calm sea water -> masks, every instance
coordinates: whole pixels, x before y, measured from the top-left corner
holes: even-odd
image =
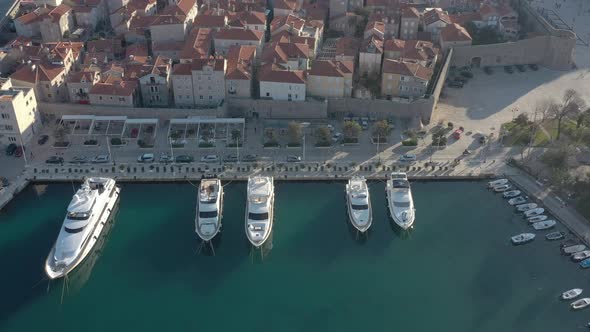
[[[0,331],[104,331],[108,330],[151,331],[434,331],[579,331],[590,319],[590,310],[575,312],[557,298],[562,291],[575,287],[589,288],[588,273],[558,254],[558,243],[538,239],[530,245],[514,247],[509,244],[508,236],[528,229],[523,220],[514,215],[503,199],[485,190],[483,183],[413,183],[418,218],[413,232],[404,233],[393,227],[387,216],[383,183],[370,184],[374,211],[374,222],[368,239],[358,239],[347,223],[344,196],[344,183],[276,183],[276,221],[272,247],[252,255],[243,232],[245,183],[227,184],[222,236],[215,244],[215,257],[209,248],[196,255],[199,244],[193,232],[194,203],[197,189],[188,184],[148,184],[124,185],[118,213],[101,246],[68,278],[68,283],[44,280],[43,263],[60,229],[65,210],[73,192],[71,185],[30,186],[0,214]]]

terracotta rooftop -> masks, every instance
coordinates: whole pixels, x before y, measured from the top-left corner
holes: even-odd
[[[180,54],[180,59],[194,59],[208,57],[210,54],[211,49],[212,33],[212,29],[202,28],[195,28],[197,29],[192,29],[190,33],[185,42]]]
[[[204,59],[193,59],[191,63],[182,63],[174,65],[172,71],[172,75],[191,75],[193,71],[201,71],[206,66],[212,67],[214,71],[225,71],[225,59],[220,57],[214,58],[215,57],[211,57]]]
[[[164,42],[153,42],[152,45],[152,51],[180,51],[182,50],[184,46],[184,42],[178,41],[166,41]]]
[[[359,48],[361,43],[360,40],[352,37],[340,37],[336,42],[336,56],[354,56],[358,55]]]
[[[261,12],[247,11],[242,11],[237,13],[230,15],[228,19],[228,25],[235,27],[244,27],[248,25],[261,25],[266,24],[266,18],[265,14]]]
[[[304,44],[288,43],[283,43],[276,42],[265,45],[262,55],[262,63],[279,63],[286,64],[289,59],[309,59],[309,49],[308,45]]]
[[[53,21],[54,22],[58,22],[61,17],[67,13],[72,10],[72,8],[62,3],[58,6],[49,12],[48,15]]]
[[[40,7],[31,12],[21,16],[16,19],[18,22],[24,25],[32,24],[33,23],[42,21],[45,14],[51,11],[47,8]]]
[[[112,54],[116,53],[122,49],[121,40],[117,39],[102,39],[98,40],[87,41],[87,50],[90,52],[94,52],[98,51]]]
[[[448,25],[441,30],[441,40],[447,42],[467,41],[471,41],[472,38],[465,28],[455,23]]]
[[[301,30],[305,24],[305,20],[290,14],[291,15],[275,17],[271,23],[270,25],[270,29],[271,33],[284,26],[293,26],[293,28],[297,30]]]
[[[226,23],[226,16],[218,15],[197,15],[194,20],[193,25],[194,27],[203,28],[221,28],[225,27]]]
[[[178,0],[177,4],[175,5],[171,5],[165,8],[162,12],[162,14],[167,15],[180,15],[187,16],[193,7],[195,6],[196,2],[195,0]]]
[[[215,33],[215,39],[231,40],[235,40],[254,41],[261,42],[264,36],[264,32],[260,31],[237,29],[223,29]]]
[[[305,84],[306,81],[305,72],[301,70],[288,70],[282,66],[275,64],[270,63],[264,65],[260,68],[258,77],[260,81],[282,83]]]
[[[227,58],[227,62],[226,79],[239,80],[252,80],[252,65],[254,61],[256,50],[256,46],[245,45],[241,46],[235,45],[230,47],[228,53]]]
[[[362,43],[360,49],[361,52],[370,53],[383,53],[383,42],[384,41],[379,38],[378,38],[374,36],[374,35],[362,41]]]
[[[383,73],[392,74],[399,74],[399,75],[415,77],[420,79],[428,81],[431,77],[433,72],[432,69],[428,68],[416,63],[410,62],[405,62],[394,60],[388,59],[383,60]]]
[[[168,15],[165,14],[161,15],[157,15],[153,16],[152,15],[153,19],[150,25],[169,25],[180,24],[184,24],[184,16],[176,15]]]
[[[125,51],[126,61],[130,61],[134,62],[145,63],[147,60],[148,54],[148,50],[147,46],[140,43],[136,43],[126,47]]]
[[[332,60],[317,60],[313,62],[311,69],[308,73],[308,75],[318,76],[337,77],[343,77],[348,74],[352,74],[354,71],[354,63],[351,61],[344,61],[344,62]]]
[[[89,92],[90,94],[99,95],[110,95],[115,96],[128,97],[132,96],[134,91],[137,87],[137,83],[133,81],[114,81],[110,83],[98,83],[92,86]]]
[[[284,30],[272,36],[270,40],[271,43],[276,42],[284,43],[288,43],[307,44],[309,49],[312,50],[315,48],[315,38],[311,37],[306,37],[294,35],[291,32]]]
[[[38,62],[30,65],[25,64],[18,68],[10,77],[11,79],[30,83],[35,84],[39,82],[50,82],[57,78],[60,75],[65,72],[65,68],[61,65],[55,65],[47,63],[42,62]]]
[[[69,83],[86,83],[84,82],[90,83],[94,82],[94,78],[96,74],[95,72],[91,71],[79,71],[77,72],[71,72],[68,74],[67,81]]]
[[[443,11],[443,10],[439,8],[435,8],[424,13],[424,23],[425,25],[429,25],[434,23],[438,21],[441,21],[447,24],[451,24],[452,22],[447,13]]]
[[[418,11],[415,7],[406,7],[402,9],[402,13],[401,16],[402,18],[406,18],[413,19],[411,18],[417,19],[420,17],[420,13]]]
[[[274,8],[277,9],[289,10],[293,11],[297,11],[301,8],[297,0],[275,0],[274,3]]]
[[[365,28],[365,32],[367,31],[374,30],[384,33],[385,29],[384,23],[380,21],[369,21],[366,26]]]
[[[438,55],[439,51],[432,42],[415,40],[408,40],[393,39],[384,41],[384,52],[400,52],[400,58],[413,60],[420,61],[426,61],[432,59]]]

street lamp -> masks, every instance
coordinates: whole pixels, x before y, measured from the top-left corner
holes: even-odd
[[[301,125],[303,133],[302,140],[302,148],[303,152],[302,153],[302,158],[304,162],[305,160],[305,128],[306,128],[311,124],[308,122],[302,122]]]

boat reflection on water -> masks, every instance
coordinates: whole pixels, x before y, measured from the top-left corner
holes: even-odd
[[[223,231],[219,231],[216,236],[212,239],[208,241],[203,241],[205,240],[198,239],[198,246],[196,250],[196,254],[200,255],[209,256],[215,256],[218,251],[218,248],[221,246],[223,237]]]
[[[270,255],[273,245],[274,229],[272,229],[269,234],[267,240],[263,244],[258,247],[254,246],[250,243],[248,243],[252,262],[263,262]]]
[[[346,217],[345,222],[347,226],[348,232],[352,240],[356,243],[361,245],[367,243],[371,236],[372,230],[372,228],[367,229],[365,232],[361,232],[350,222],[349,217]]]
[[[114,205],[110,216],[101,233],[96,243],[82,263],[65,277],[57,280],[59,288],[60,289],[65,286],[66,294],[72,295],[74,293],[80,291],[90,278],[93,269],[102,253],[102,251],[105,247],[117,217],[119,210],[120,201],[119,201]]]

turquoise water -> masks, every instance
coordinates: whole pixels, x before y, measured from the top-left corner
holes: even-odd
[[[43,264],[60,228],[65,209],[72,195],[72,185],[30,186],[0,214],[0,260],[4,273],[0,274],[0,331],[121,331],[213,331],[433,331],[572,331],[581,329],[590,319],[590,309],[574,312],[556,297],[567,288],[580,287],[589,289],[588,274],[559,254],[558,243],[545,241],[541,238],[526,246],[514,247],[507,242],[509,236],[529,229],[522,219],[514,215],[503,199],[487,191],[478,182],[413,183],[417,214],[416,227],[411,233],[404,233],[393,227],[387,216],[383,183],[370,184],[375,220],[368,238],[358,238],[347,223],[344,202],[344,183],[276,183],[276,221],[272,247],[252,255],[243,232],[245,183],[232,183],[226,186],[223,234],[215,244],[215,256],[208,250],[195,254],[199,246],[193,231],[195,188],[188,184],[147,184],[123,185],[119,210],[102,246],[69,277],[67,287],[60,281],[48,283],[43,277]]]

